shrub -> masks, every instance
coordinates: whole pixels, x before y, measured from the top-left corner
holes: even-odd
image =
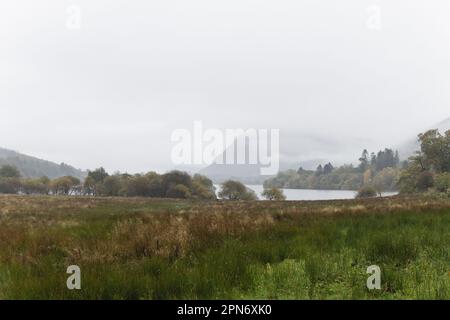
[[[23,193],[28,194],[47,194],[48,192],[48,186],[49,182],[47,177],[47,179],[43,178],[39,178],[41,179],[25,179],[21,181],[21,189]]]
[[[130,177],[124,182],[123,190],[120,192],[124,195],[132,197],[142,197],[151,196],[151,191],[150,186],[149,179],[144,176],[140,175],[135,175],[131,177]]]
[[[358,192],[356,196],[356,198],[369,198],[376,197],[378,194],[376,189],[372,187],[368,186],[363,186]]]
[[[187,186],[180,184],[176,185],[174,185],[170,186],[166,193],[166,196],[169,198],[177,198],[186,199],[191,197],[191,194],[189,189]]]
[[[110,196],[118,196],[120,192],[121,186],[121,181],[120,176],[116,175],[112,175],[114,176],[108,176],[104,178],[103,185],[101,192],[103,195]]]
[[[426,191],[434,185],[434,179],[432,173],[428,171],[424,171],[419,175],[416,186],[418,191]]]
[[[286,199],[285,195],[284,195],[282,190],[277,188],[267,188],[269,189],[264,189],[263,193],[262,191],[262,196],[268,200],[272,200],[281,201]]]
[[[196,198],[208,200],[212,200],[216,199],[215,188],[212,181],[208,178],[205,176],[199,174],[195,174],[193,178],[193,183],[192,187],[195,199]]]
[[[447,173],[443,173],[436,175],[435,182],[435,188],[440,192],[449,192],[450,188],[450,173],[446,172]]]
[[[221,187],[221,191],[219,193],[219,197],[226,200],[257,200],[257,197],[253,190],[248,189],[245,185],[238,181],[228,180],[223,183]]]
[[[7,194],[15,194],[19,192],[20,186],[20,180],[17,178],[0,178],[0,193]]]
[[[190,189],[192,186],[192,179],[190,175],[188,173],[176,170],[174,170],[169,172],[162,175],[162,183],[163,187],[166,191],[166,192],[172,187],[175,185],[183,185]]]
[[[80,180],[74,177],[69,176],[65,176],[52,180],[49,184],[49,188],[52,192],[52,194],[57,195],[64,194],[62,195],[67,195],[71,193],[74,189],[76,187],[80,184]]]

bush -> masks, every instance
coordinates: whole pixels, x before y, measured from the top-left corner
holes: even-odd
[[[166,191],[166,193],[172,187],[176,185],[183,185],[187,187],[189,190],[192,186],[192,179],[190,175],[188,173],[176,170],[168,172],[162,175],[162,183],[163,187]]]
[[[435,182],[435,188],[440,192],[444,192],[449,193],[450,191],[450,173],[446,172],[447,173],[443,173],[436,175]]]
[[[150,181],[147,177],[140,175],[135,175],[126,179],[123,186],[123,190],[121,190],[121,194],[125,196],[136,197],[148,197],[152,195],[151,192],[151,188]]]
[[[20,187],[21,183],[20,184],[20,179],[16,178],[0,178],[0,193],[7,194],[15,194],[19,192]]]
[[[193,178],[193,183],[192,187],[195,199],[196,198],[208,200],[212,200],[216,199],[215,188],[212,181],[208,178],[205,176],[199,174],[195,174]]]
[[[358,192],[356,196],[356,198],[369,198],[376,197],[378,194],[376,189],[372,187],[368,186],[364,186],[366,187],[362,187]]]
[[[263,193],[262,191],[262,196],[268,200],[270,200],[281,201],[286,199],[285,195],[284,195],[282,190],[277,188],[267,188],[269,189],[264,189]]]
[[[170,186],[166,193],[166,196],[169,198],[175,198],[186,199],[191,197],[191,194],[189,189],[187,186],[180,184],[176,185],[174,185]]]
[[[69,176],[65,176],[52,180],[49,184],[49,188],[54,195],[68,195],[74,191],[75,187],[78,187],[80,184],[80,180],[74,177]]]
[[[48,178],[43,177],[45,178],[35,179],[25,179],[21,181],[21,189],[23,193],[28,194],[47,194],[49,189],[49,182]]]
[[[110,196],[117,196],[120,194],[121,186],[121,180],[120,176],[116,175],[112,175],[114,176],[109,176],[105,177],[103,183],[103,187],[101,188],[101,192],[103,195]]]
[[[241,199],[241,200],[248,201],[253,201],[258,200],[258,197],[254,191],[248,188],[246,188],[246,192]]]
[[[221,191],[219,193],[219,197],[226,200],[257,200],[257,197],[253,190],[248,189],[245,185],[238,181],[228,180],[223,183],[221,187]]]
[[[432,173],[428,171],[423,171],[419,176],[417,182],[416,187],[418,191],[426,191],[430,188],[434,186],[434,179]]]

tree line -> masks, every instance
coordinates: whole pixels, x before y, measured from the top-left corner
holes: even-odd
[[[316,170],[305,170],[301,168],[282,172],[265,182],[264,187],[316,189],[338,189],[359,190],[359,196],[364,197],[375,196],[383,191],[398,191],[402,193],[430,192],[435,193],[446,193],[450,195],[450,130],[442,134],[437,130],[430,130],[417,136],[420,144],[420,150],[407,160],[400,161],[398,152],[387,148],[376,153],[363,150],[357,166],[347,165],[335,168],[331,163],[318,166]]]
[[[204,175],[196,174],[192,176],[185,172],[175,170],[164,174],[159,174],[155,172],[149,172],[145,174],[133,174],[121,173],[109,174],[103,167],[88,172],[87,176],[83,181],[70,175],[52,179],[46,177],[36,178],[22,178],[18,169],[10,165],[5,165],[0,168],[0,193],[12,194],[61,195],[105,196],[110,197],[120,196],[127,197],[144,197],[213,200],[217,199],[215,187],[212,181]],[[220,199],[229,200],[257,200],[258,196],[250,189],[238,181],[228,180],[223,183],[218,194]],[[285,198],[281,190],[270,188],[261,193],[263,197],[269,200],[284,200]]]
[[[196,174],[192,176],[185,172],[177,171],[173,171],[163,174],[159,174],[155,172],[149,172],[145,174],[138,174],[132,175],[125,173],[108,174],[104,168],[99,168],[89,172],[84,181],[71,176],[65,176],[53,179],[45,177],[37,178],[22,178],[20,172],[13,166],[9,165],[5,165],[0,168],[0,193],[21,194],[73,195],[107,196],[144,197],[153,197],[211,199],[215,199],[215,189],[212,181],[203,175]]]
[[[297,170],[287,170],[268,180],[264,183],[265,187],[304,189],[353,190],[357,190],[366,185],[372,185],[376,190],[383,191],[392,191],[396,189],[396,184],[400,173],[400,169],[403,164],[400,163],[398,152],[387,148],[376,153],[369,154],[368,150],[363,150],[358,166],[351,164],[338,167],[333,166],[330,162],[324,165],[320,164],[315,170],[306,170],[301,167]]]
[[[330,163],[318,166],[316,170],[306,170],[302,168],[281,172],[275,177],[265,181],[262,196],[270,200],[281,200],[285,198],[280,188],[325,189],[337,189],[360,190],[360,196],[366,197],[375,195],[384,191],[398,190],[402,193],[427,192],[450,193],[450,130],[442,134],[437,130],[430,130],[418,136],[420,144],[420,150],[407,160],[401,163],[397,152],[387,148],[371,155],[366,149],[362,152],[358,166],[346,165],[336,168]],[[4,164],[0,169],[0,193],[15,194],[77,195],[100,196],[150,197],[213,200],[217,198],[213,182],[205,176],[198,174],[192,176],[185,172],[175,170],[162,174],[151,172],[145,174],[107,173],[103,167],[89,172],[83,181],[73,176],[65,176],[53,179],[47,177],[35,178],[24,178],[16,167]],[[257,194],[238,181],[228,180],[223,183],[218,194],[219,198],[229,200],[258,200]]]

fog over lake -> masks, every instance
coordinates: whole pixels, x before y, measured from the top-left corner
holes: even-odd
[[[64,1],[2,0],[0,4],[0,70],[0,147],[14,150],[58,163],[64,162],[82,170],[103,167],[107,170],[134,173],[152,170],[162,173],[173,169],[171,133],[178,129],[193,130],[194,121],[201,120],[205,129],[280,129],[280,163],[294,163],[313,160],[330,161],[335,165],[354,162],[364,149],[376,151],[401,144],[449,116],[450,32],[450,1],[434,0],[430,6],[425,0],[411,0],[407,2],[349,0],[345,1],[245,0],[211,1],[206,0],[126,1],[122,0]]]

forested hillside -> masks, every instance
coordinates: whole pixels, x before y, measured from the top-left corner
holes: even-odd
[[[85,177],[86,173],[69,165],[63,163],[59,164],[29,156],[13,151],[1,148],[0,149],[0,166],[5,165],[12,165],[18,169],[23,177],[36,178],[46,176],[51,179],[66,176],[73,176],[81,179]]]

